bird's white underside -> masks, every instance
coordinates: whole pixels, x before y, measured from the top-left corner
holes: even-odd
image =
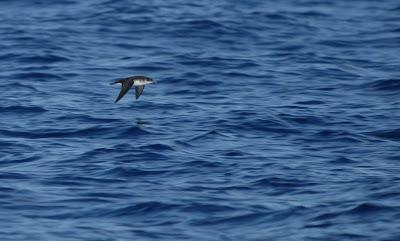
[[[152,83],[151,81],[145,80],[135,80],[133,85],[136,86],[141,86]]]

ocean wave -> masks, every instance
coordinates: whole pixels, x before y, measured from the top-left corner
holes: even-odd
[[[39,92],[39,90],[33,86],[28,84],[24,84],[19,82],[12,82],[12,83],[0,86],[3,88],[7,89],[9,91],[26,91],[35,92]]]
[[[66,115],[64,115],[56,117],[55,119],[59,121],[67,121],[71,120],[75,122],[79,122],[81,121],[87,123],[105,123],[112,124],[110,123],[120,122],[121,120],[117,118],[104,118],[90,115],[86,114],[75,114],[69,113]]]
[[[18,62],[23,63],[28,63],[33,64],[31,63],[40,64],[48,64],[60,62],[71,61],[69,58],[57,55],[53,55],[49,54],[48,55],[44,55],[38,56],[40,55],[34,56],[22,56],[18,58]]]
[[[13,157],[8,156],[4,157],[0,164],[0,166],[10,166],[24,164],[34,162],[41,159],[43,157],[39,155],[35,155],[37,156],[27,156],[29,157],[21,156],[11,156]],[[1,154],[0,156],[1,158]]]
[[[227,217],[214,217],[205,219],[201,219],[193,221],[194,226],[195,225],[199,225],[203,226],[204,225],[208,226],[213,225],[211,226],[218,225],[229,225],[234,223],[243,224],[245,223],[254,225],[264,221],[270,214],[271,213],[265,212],[256,212],[254,213],[250,213]]]
[[[22,173],[14,172],[7,172],[1,171],[0,174],[0,180],[19,180],[23,179],[28,180],[32,178],[28,175]]]
[[[400,140],[400,128],[396,129],[384,130],[380,130],[376,131],[366,133],[366,134],[371,135],[375,137],[376,137],[389,140],[398,141]]]
[[[150,201],[148,202],[143,202],[131,205],[115,208],[114,210],[106,211],[102,212],[100,216],[104,217],[120,217],[131,216],[144,215],[159,214],[171,210],[175,209],[178,205],[154,201]]]
[[[346,213],[361,215],[367,214],[371,214],[375,215],[377,213],[381,212],[390,211],[394,209],[394,207],[392,207],[371,203],[362,203],[347,211]]]
[[[135,168],[125,167],[115,167],[113,168],[108,170],[104,172],[103,173],[102,175],[107,177],[108,176],[114,176],[120,178],[130,178],[142,176],[159,176],[159,175],[167,173],[167,171],[153,170],[147,170]]]
[[[208,131],[199,135],[197,135],[188,140],[188,142],[199,141],[201,141],[209,138],[224,137],[229,137],[229,136],[217,130],[210,130],[212,131]]]
[[[301,130],[297,128],[290,127],[279,121],[263,119],[255,119],[251,121],[244,121],[237,125],[237,128],[246,131],[252,132],[256,132],[282,134],[300,134]]]
[[[253,182],[251,185],[254,186],[260,186],[266,188],[266,187],[270,187],[278,189],[285,188],[285,189],[290,188],[304,187],[312,185],[316,185],[316,183],[312,183],[299,180],[294,178],[292,179],[279,178],[275,177],[271,177],[269,178],[262,178]]]
[[[320,220],[331,220],[335,218],[335,217],[344,216],[352,216],[357,215],[355,216],[374,215],[381,215],[386,212],[390,212],[399,208],[383,205],[366,202],[362,203],[353,205],[352,207],[338,211],[320,214],[312,220],[322,221]]]
[[[279,114],[280,118],[288,122],[293,124],[310,125],[317,125],[322,126],[326,124],[326,120],[324,118],[316,116],[310,115],[295,115],[283,114]],[[304,105],[304,103],[299,103],[297,102],[296,104]],[[311,104],[309,102],[305,104],[307,105]],[[318,106],[321,103],[317,103]],[[316,103],[311,103],[312,105]]]
[[[397,92],[400,91],[400,79],[381,79],[369,83],[366,85],[367,87],[377,91]]]
[[[12,75],[11,78],[21,80],[27,81],[28,80],[42,81],[57,80],[61,80],[65,79],[61,76],[56,74],[41,72],[28,72],[24,73],[20,73]]]
[[[14,137],[27,138],[31,139],[52,138],[62,138],[83,137],[105,135],[106,133],[110,133],[114,130],[109,127],[90,127],[88,128],[83,128],[78,130],[74,129],[38,129],[27,131],[29,130],[23,131],[17,131],[0,129],[0,134],[5,136]]]
[[[151,144],[147,145],[143,145],[139,147],[140,149],[152,151],[166,151],[168,150],[173,151],[174,149],[174,148],[168,145],[164,144]]]
[[[15,113],[16,114],[39,114],[47,112],[47,110],[41,107],[37,106],[25,106],[18,105],[14,106],[10,106],[2,107],[0,105],[0,113],[9,114]]]

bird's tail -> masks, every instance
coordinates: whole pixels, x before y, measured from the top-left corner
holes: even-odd
[[[122,84],[125,79],[118,79],[110,83],[110,85],[117,84],[117,83],[121,83]]]

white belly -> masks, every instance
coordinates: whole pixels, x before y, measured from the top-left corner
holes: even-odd
[[[144,80],[135,80],[133,85],[136,86],[141,86],[151,83],[150,81]]]

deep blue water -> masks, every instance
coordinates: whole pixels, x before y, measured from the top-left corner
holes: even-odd
[[[0,240],[194,240],[272,240],[276,241],[337,240],[400,240],[400,2],[395,0],[377,1],[316,1],[312,0],[288,1],[212,1],[157,0],[149,1],[115,1],[109,0],[3,1],[0,7]],[[120,86],[109,85],[112,80],[131,75],[144,75],[154,78],[158,83],[146,87],[140,99],[135,101],[133,90],[115,105]]]

